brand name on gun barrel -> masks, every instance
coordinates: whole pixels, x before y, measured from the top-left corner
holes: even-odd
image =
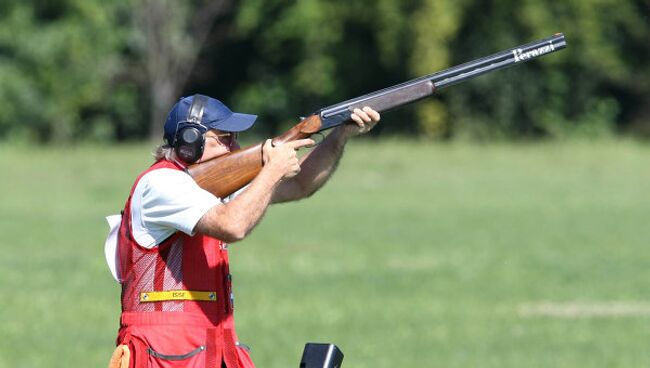
[[[515,60],[515,62],[525,61],[525,60],[540,56],[551,52],[556,50],[551,42],[548,43],[550,44],[539,47],[535,49],[524,52],[522,49],[518,49],[512,50]]]

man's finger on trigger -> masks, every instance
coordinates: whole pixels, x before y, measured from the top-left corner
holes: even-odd
[[[268,161],[269,153],[269,149],[271,149],[271,139],[267,139],[264,143],[262,147],[262,158],[264,165]]]
[[[265,140],[262,146],[262,151],[263,153],[267,152],[270,148],[270,139],[266,139],[268,140]]]
[[[292,148],[297,149],[310,146],[315,144],[315,141],[311,139],[302,139],[294,141],[293,141],[288,144],[290,144]]]

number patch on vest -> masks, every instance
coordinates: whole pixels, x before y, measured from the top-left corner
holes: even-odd
[[[149,302],[172,301],[186,300],[201,301],[217,301],[216,292],[212,291],[203,291],[181,290],[169,290],[165,291],[158,291],[140,292],[140,302]]]

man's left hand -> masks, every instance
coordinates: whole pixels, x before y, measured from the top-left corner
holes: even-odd
[[[366,106],[362,109],[356,108],[351,115],[352,122],[345,125],[345,129],[347,134],[351,136],[368,133],[377,123],[380,119],[380,114],[372,108]]]

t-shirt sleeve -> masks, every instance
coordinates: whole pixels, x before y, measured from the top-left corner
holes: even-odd
[[[189,175],[181,171],[172,169],[158,169],[145,174],[140,180],[134,191],[131,203],[132,223],[135,240],[143,247],[150,248],[155,246],[177,231],[181,231],[189,235],[193,235],[193,230],[199,220],[210,208],[221,203],[219,198],[199,187]]]

